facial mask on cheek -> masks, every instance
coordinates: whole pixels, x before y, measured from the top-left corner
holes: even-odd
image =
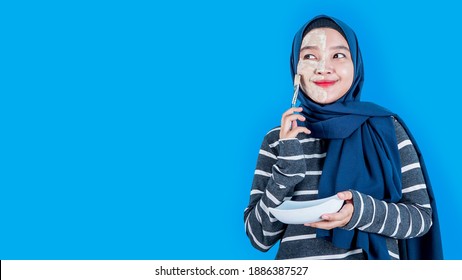
[[[308,46],[315,46],[317,49],[316,57],[318,58],[314,60],[310,59],[304,59],[300,58],[297,67],[297,73],[302,75],[301,83],[301,87],[307,96],[317,103],[325,103],[328,98],[327,90],[318,86],[311,82],[312,77],[319,71],[324,72],[326,66],[327,38],[326,32],[322,29],[314,29],[307,34],[303,39],[301,46],[301,48]],[[317,74],[315,79],[325,79],[322,75]]]
[[[309,77],[301,75],[301,81],[300,86],[304,93],[314,101],[320,103],[324,103],[327,99],[327,91],[317,86],[310,82]],[[318,62],[312,61],[299,61],[297,68],[297,73],[309,73],[314,72],[317,66]],[[321,75],[319,78],[323,78]]]

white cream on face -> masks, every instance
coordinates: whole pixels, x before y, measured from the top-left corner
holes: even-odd
[[[321,104],[328,104],[336,101],[347,93],[352,84],[354,76],[354,66],[351,57],[348,44],[345,38],[336,30],[329,28],[319,28],[312,30],[305,35],[302,41],[300,52],[299,62],[297,66],[297,73],[301,75],[301,88],[306,95],[315,102]]]
[[[297,68],[297,73],[302,74],[302,79],[301,86],[304,92],[313,100],[319,103],[323,103],[328,99],[327,90],[316,86],[310,83],[308,75],[303,75],[302,73],[310,72],[314,73],[315,71],[324,72],[326,65],[326,56],[324,55],[317,60],[304,60],[300,59]],[[303,39],[301,46],[301,48],[308,46],[315,46],[319,48],[320,53],[326,53],[326,43],[327,39],[326,32],[322,29],[314,29],[307,34]],[[320,79],[324,79],[324,76],[321,75],[317,77]]]

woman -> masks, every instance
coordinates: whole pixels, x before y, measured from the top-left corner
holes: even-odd
[[[294,38],[291,60],[291,76],[300,75],[301,81],[299,99],[300,107],[292,107],[282,115],[281,126],[269,131],[263,140],[256,167],[249,204],[244,213],[246,232],[253,246],[262,251],[268,251],[276,242],[281,241],[276,259],[442,259],[441,241],[435,205],[429,180],[418,147],[408,130],[398,116],[375,104],[359,101],[363,82],[363,63],[356,36],[348,26],[339,20],[326,16],[318,16],[303,26]],[[338,213],[324,213],[322,221],[303,225],[288,225],[279,221],[269,213],[268,207],[278,207],[285,199],[300,200],[311,200],[330,196],[336,194],[345,203]]]

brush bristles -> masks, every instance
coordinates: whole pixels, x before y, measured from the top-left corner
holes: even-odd
[[[300,85],[300,81],[301,77],[299,74],[296,74],[294,78],[294,86],[296,86]]]

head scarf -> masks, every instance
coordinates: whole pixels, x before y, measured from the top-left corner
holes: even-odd
[[[348,43],[354,68],[354,77],[352,85],[345,95],[335,102],[330,104],[318,104],[304,94],[299,94],[298,99],[303,110],[301,114],[306,117],[305,126],[312,131],[311,136],[318,138],[325,139],[327,143],[327,152],[319,185],[319,198],[327,197],[341,191],[352,189],[387,202],[398,202],[401,198],[401,164],[392,116],[400,120],[398,116],[388,110],[373,103],[360,101],[361,91],[364,79],[364,71],[362,59],[356,35],[352,29],[338,19],[322,15],[314,18],[303,26],[296,34],[293,42],[290,62],[292,79],[297,72],[300,49],[304,32],[313,21],[330,19],[343,31],[343,35]],[[361,231],[355,229],[350,231],[339,228],[331,230],[317,230],[317,236],[331,241],[335,246],[346,249],[355,248],[362,248],[368,259],[390,259],[386,243],[386,238],[380,235]],[[425,179],[429,179],[427,173],[422,164]],[[409,135],[413,139],[406,127],[404,126]],[[433,194],[430,188],[431,200]],[[427,189],[430,184],[427,180]],[[432,227],[435,227],[435,220]]]

